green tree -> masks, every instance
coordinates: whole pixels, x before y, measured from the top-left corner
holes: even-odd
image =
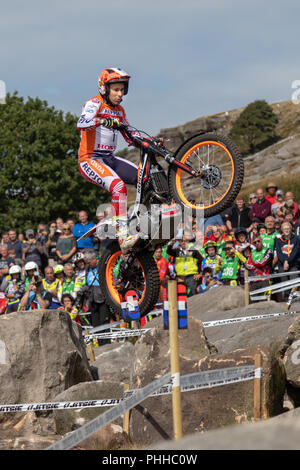
[[[60,216],[64,219],[69,216],[75,217],[79,210],[86,210],[91,218],[95,216],[97,205],[108,201],[108,193],[83,179],[78,169],[78,150],[80,139],[80,134],[76,127],[77,117],[69,113],[65,114],[37,98],[33,99],[29,97],[26,101],[15,92],[11,95],[7,94],[6,103],[0,106],[0,231],[6,230],[12,227],[22,231],[30,227],[36,228],[37,224],[41,222],[47,222]]]
[[[229,135],[238,146],[244,155],[252,154],[261,150],[276,142],[278,139],[275,128],[278,121],[278,119],[271,106],[264,100],[256,100],[247,106],[236,120],[233,125]]]

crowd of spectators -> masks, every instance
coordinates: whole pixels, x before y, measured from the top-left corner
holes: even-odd
[[[250,193],[248,200],[239,195],[231,207],[217,216],[206,219],[202,230],[194,225],[192,231],[185,231],[182,236],[171,240],[163,247],[158,247],[153,255],[158,267],[162,288],[168,279],[178,279],[186,283],[188,296],[202,294],[208,290],[222,285],[243,286],[246,269],[250,276],[263,276],[275,273],[291,273],[287,276],[250,282],[250,291],[266,286],[266,293],[271,283],[291,279],[298,275],[293,273],[299,269],[300,247],[300,209],[291,191],[285,193],[270,182],[266,189],[258,188],[255,193]],[[60,218],[28,229],[23,233],[17,232],[14,228],[2,233],[0,247],[0,313],[42,308],[55,309],[59,308],[67,310],[75,321],[97,326],[111,320],[111,314],[105,302],[99,283],[97,266],[101,249],[110,241],[100,240],[92,235],[82,240],[78,239],[94,227],[95,223],[89,221],[87,213],[83,210],[78,213],[78,220],[69,219],[65,221]],[[278,293],[275,300],[282,301],[284,293]],[[98,220],[102,220],[106,214],[98,213]]]
[[[45,223],[41,223],[35,228],[31,228],[22,233],[12,228],[2,233],[0,247],[0,314],[13,312],[21,310],[46,309],[63,309],[69,312],[72,319],[81,324],[96,326],[110,321],[111,315],[101,295],[99,284],[97,267],[101,242],[93,235],[88,236],[84,241],[78,239],[95,226],[95,222],[89,222],[87,213],[83,210],[78,213],[78,222],[71,219],[65,221],[61,218]],[[106,214],[98,214],[98,220],[102,219]]]
[[[244,286],[245,274],[246,269],[250,281],[252,276],[264,276],[279,273],[275,278],[260,280],[250,282],[250,291],[266,287],[266,294],[270,294],[268,288],[271,284],[289,280],[297,276],[294,272],[299,270],[300,252],[300,210],[291,190],[285,193],[273,183],[269,183],[266,188],[259,188],[246,199],[239,195],[231,207],[216,216],[205,220],[204,227],[201,237],[196,226],[191,233],[185,233],[181,240],[170,240],[164,250],[159,250],[155,257],[160,260],[158,266],[162,283],[173,277],[185,281],[187,288],[188,296],[199,294],[221,285]],[[288,296],[288,291],[277,293],[274,300],[281,301]],[[168,262],[168,270],[161,260],[162,257]],[[280,272],[285,274],[280,277]]]

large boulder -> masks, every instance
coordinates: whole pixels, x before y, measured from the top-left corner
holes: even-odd
[[[76,384],[93,380],[82,335],[81,327],[76,323],[72,321],[67,313],[61,310],[34,310],[36,311],[18,312],[0,317],[0,342],[1,346],[0,365],[0,378],[1,382],[0,399],[0,404],[38,403],[51,401],[61,392]],[[11,422],[11,436],[20,437],[31,433],[46,434],[51,432],[51,420],[44,422],[42,418],[45,414],[38,412],[29,412],[25,413],[0,413],[0,435],[2,430],[7,431]]]
[[[274,358],[268,349],[253,347],[219,355],[206,338],[201,322],[190,316],[188,330],[179,330],[179,341],[180,371],[182,375],[197,372],[246,365],[253,365],[256,353],[260,353],[262,358],[263,375],[262,384],[262,399],[261,414],[266,417],[282,411],[285,382],[284,370],[280,363]],[[239,422],[253,420],[253,380],[241,382],[197,391],[192,391],[181,394],[181,400],[183,427],[183,434],[199,432]],[[146,446],[163,438],[172,438],[172,400],[170,395],[150,397],[132,411],[130,424],[131,436],[135,443]],[[170,357],[169,332],[157,326],[138,340],[135,346],[135,356],[132,388],[144,386],[170,370]]]
[[[123,398],[124,390],[124,386],[119,382],[114,382],[105,380],[93,381],[95,382],[81,383],[73,386],[55,397],[55,401],[63,402],[68,401],[87,401],[107,399],[114,399]],[[104,406],[102,407],[80,408],[57,410],[53,411],[56,432],[59,434],[64,434],[72,431],[84,425],[88,422],[109,409],[109,407]]]
[[[132,443],[129,437],[120,425],[112,423],[109,423],[97,431],[92,435],[77,445],[75,449],[86,450],[108,450],[112,451],[122,449],[129,449],[132,447]]]
[[[129,340],[122,340],[119,342],[115,342],[98,347],[94,349],[95,355],[95,360],[92,365],[97,369],[98,373],[99,379],[113,381],[117,380],[121,382],[129,382],[131,378],[132,359],[134,355],[134,345]]]
[[[286,339],[288,330],[295,320],[296,316],[295,314],[286,315],[266,318],[259,318],[249,321],[243,321],[233,322],[225,325],[209,326],[204,328],[206,337],[217,349],[220,354],[229,352],[239,348],[246,348],[259,345],[272,349],[276,353],[280,354]],[[286,312],[286,304],[273,301],[260,302],[241,307],[228,310],[218,309],[212,301],[211,311],[203,312],[202,307],[198,309],[196,304],[192,303],[193,296],[187,306],[189,315],[200,320],[205,323],[207,322],[246,317],[266,315],[277,313]]]
[[[196,316],[194,313],[198,315],[207,313],[212,312],[219,312],[224,311],[231,310],[235,308],[242,308],[245,304],[245,296],[243,288],[236,286],[237,287],[229,286],[218,286],[220,287],[213,288],[202,294],[199,294],[188,298],[188,311],[189,315]]]
[[[300,408],[273,418],[253,423],[245,423],[241,425],[228,426],[224,429],[212,430],[202,434],[199,433],[185,436],[181,439],[168,442],[162,441],[149,447],[149,450],[163,450],[167,451],[174,450],[238,450],[300,450],[300,442],[299,438],[300,426]]]

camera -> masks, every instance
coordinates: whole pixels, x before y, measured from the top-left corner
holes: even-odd
[[[37,287],[41,287],[42,285],[42,281],[38,275],[34,275],[34,282],[35,280],[34,285]]]

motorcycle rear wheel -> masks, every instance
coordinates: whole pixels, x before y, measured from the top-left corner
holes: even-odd
[[[126,279],[130,279],[130,287],[136,291],[140,314],[144,316],[150,312],[158,301],[160,290],[160,281],[158,269],[155,261],[150,251],[146,250],[137,254],[136,259],[127,274]],[[105,249],[101,255],[98,266],[99,279],[102,291],[105,297],[106,301],[113,313],[117,314],[122,319],[122,312],[119,291],[120,287],[117,284],[117,275],[115,271],[118,267],[122,254],[118,242],[114,241]]]
[[[236,145],[227,137],[213,133],[208,133],[193,137],[189,140],[181,147],[176,155],[176,159],[191,166],[196,170],[204,171],[205,177],[194,177],[174,165],[170,167],[168,178],[169,188],[172,198],[183,207],[191,209],[194,216],[202,214],[201,216],[207,218],[215,215],[223,211],[231,205],[240,191],[243,182],[244,172],[244,167],[242,155]]]

